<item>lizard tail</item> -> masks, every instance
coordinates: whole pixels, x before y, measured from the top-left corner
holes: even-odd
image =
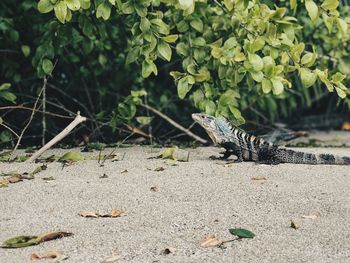
[[[337,156],[330,154],[315,154],[300,152],[292,150],[286,149],[278,149],[276,155],[277,159],[282,163],[287,163],[310,164],[319,164],[342,165],[350,165],[350,157],[345,157]]]

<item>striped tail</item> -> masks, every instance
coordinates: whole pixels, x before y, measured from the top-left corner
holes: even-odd
[[[314,154],[295,151],[287,149],[278,149],[276,153],[276,156],[278,160],[282,163],[286,163],[309,164],[314,164],[314,165],[318,164],[341,165],[350,165],[350,157],[345,157],[337,156],[330,154]]]

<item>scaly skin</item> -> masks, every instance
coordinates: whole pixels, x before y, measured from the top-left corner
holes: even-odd
[[[238,156],[236,162],[249,161],[268,164],[290,163],[303,164],[322,164],[345,165],[350,165],[350,157],[345,157],[335,156],[331,154],[313,154],[295,151],[279,147],[262,139],[246,133],[236,127],[232,127],[227,121],[209,115],[196,113],[197,114],[192,114],[192,118],[205,129],[209,136],[215,144],[227,149],[222,158],[226,159],[232,155]]]

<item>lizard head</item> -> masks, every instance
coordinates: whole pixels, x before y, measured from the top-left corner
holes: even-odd
[[[214,143],[215,144],[220,144],[227,140],[227,136],[228,137],[231,135],[232,131],[232,127],[226,120],[217,118],[206,114],[195,113],[191,115],[194,121],[195,121],[205,129],[207,133]]]

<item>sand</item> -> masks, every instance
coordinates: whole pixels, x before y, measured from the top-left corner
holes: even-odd
[[[17,249],[0,249],[0,262],[12,263],[29,262],[32,252],[42,253],[51,250],[60,250],[69,258],[64,262],[100,262],[113,255],[116,260],[106,262],[350,262],[350,166],[280,164],[276,166],[260,165],[252,163],[226,164],[222,161],[209,160],[208,156],[219,153],[220,149],[212,147],[187,149],[190,153],[189,162],[177,162],[177,166],[170,166],[161,159],[147,159],[158,154],[160,149],[146,147],[118,148],[117,153],[120,158],[125,153],[123,160],[113,162],[108,159],[102,168],[96,160],[81,161],[64,167],[59,162],[49,163],[47,170],[36,175],[34,179],[12,184],[5,188],[0,188],[0,242],[17,235],[35,235],[51,231],[72,231],[73,236],[47,242],[35,246]],[[235,238],[228,232],[229,228],[246,228],[257,235],[252,239],[244,239],[226,243],[222,247],[202,248],[199,243],[208,235],[215,234],[221,241]],[[82,211],[109,211],[114,208],[123,209],[127,215],[116,218],[83,218],[78,213]],[[14,163],[8,164],[0,163],[0,173],[15,170],[22,172],[31,171],[39,164]],[[349,148],[306,149],[310,152],[327,152],[349,156]],[[45,155],[62,154],[68,150],[49,150]],[[291,219],[301,226],[297,229],[290,228]],[[251,180],[256,176],[264,176],[267,180]],[[162,252],[170,246],[172,251],[169,255]],[[82,154],[86,156],[97,156],[98,152]],[[316,215],[316,218],[301,218],[306,215]],[[42,179],[51,176],[56,180],[49,181]],[[154,170],[162,166],[162,171]],[[108,177],[100,178],[104,173]],[[108,148],[105,153],[112,151]]]

